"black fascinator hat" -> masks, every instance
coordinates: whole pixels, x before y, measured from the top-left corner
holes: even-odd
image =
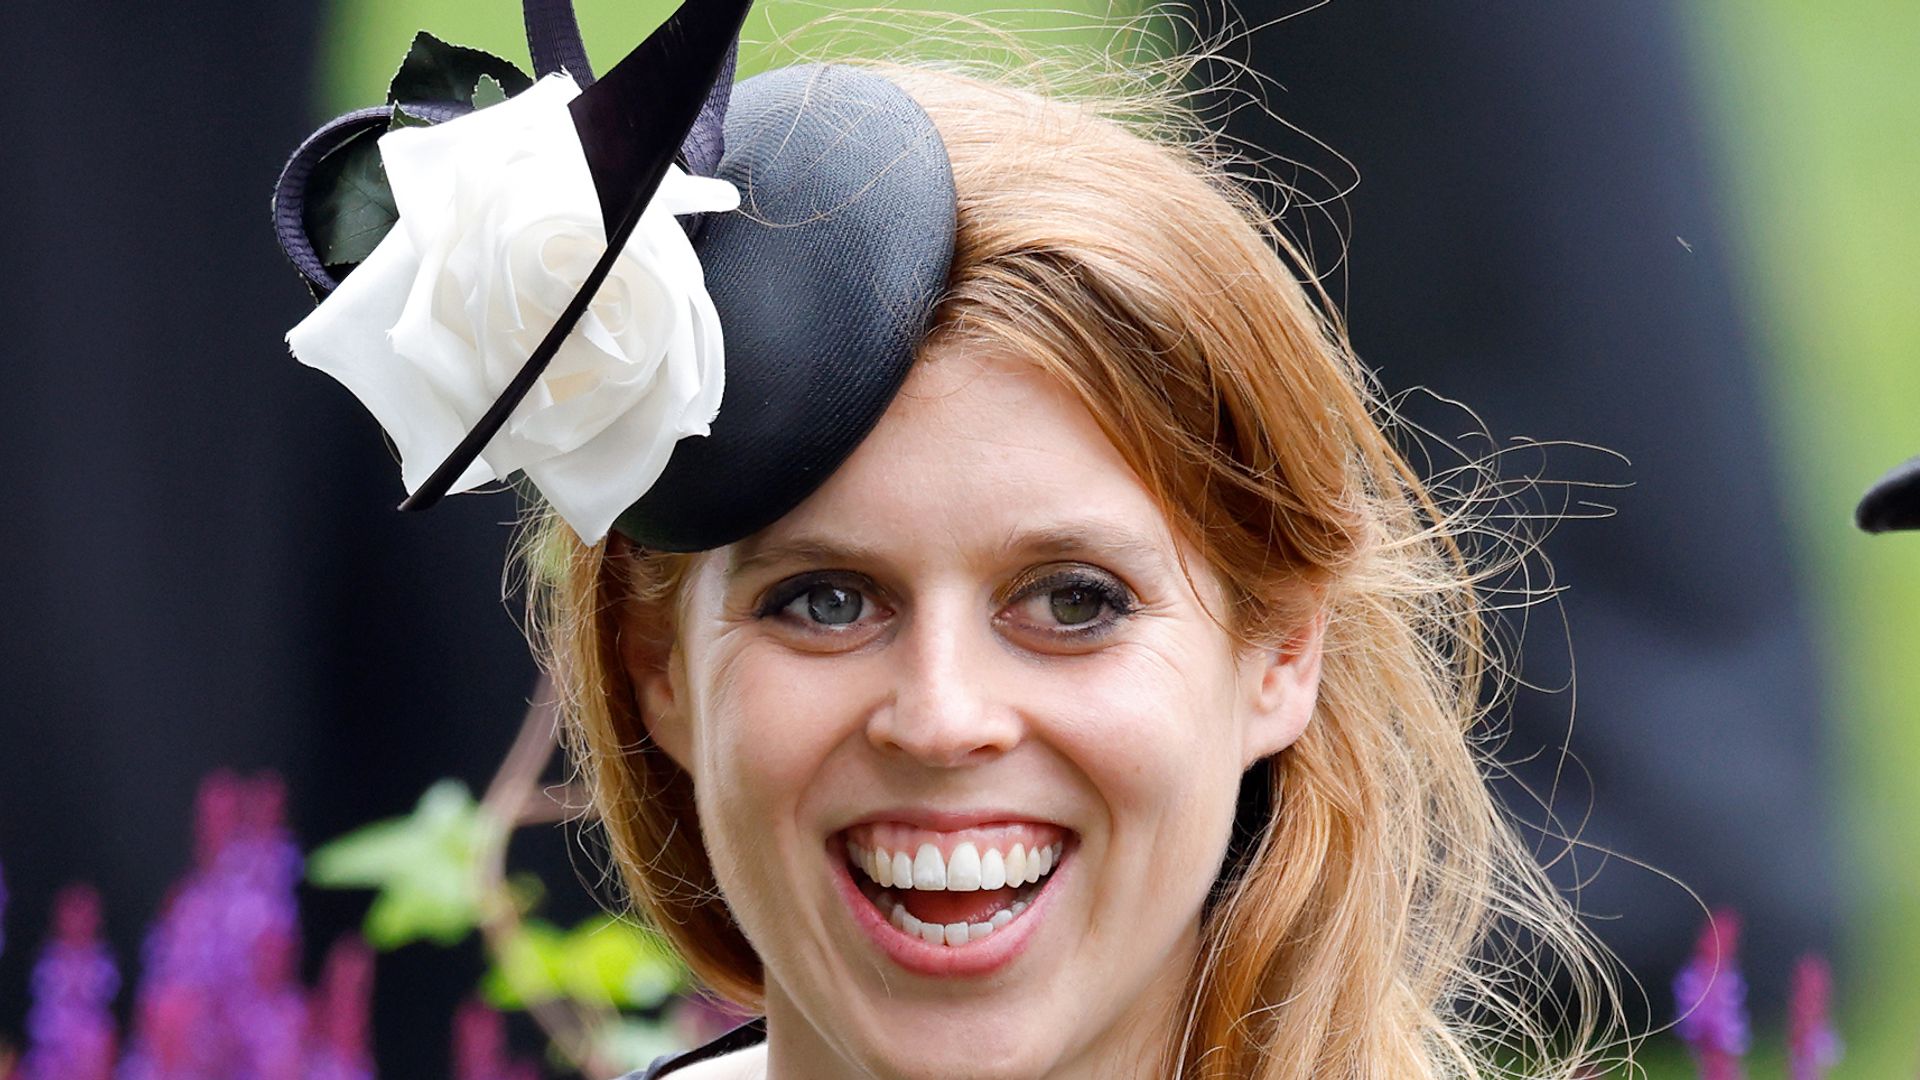
[[[520,474],[591,544],[611,528],[650,550],[696,551],[729,544],[773,522],[815,491],[871,430],[901,385],[946,285],[953,249],[956,195],[939,133],[911,96],[880,75],[847,66],[778,69],[734,85],[738,35],[752,0],[691,0],[601,79],[593,79],[569,0],[523,0],[535,78],[502,59],[419,34],[394,79],[386,106],[355,111],[324,125],[291,156],[275,189],[275,232],[320,305],[288,338],[296,357],[341,379],[373,411],[400,451],[410,493],[402,509],[426,510],[447,493]]]

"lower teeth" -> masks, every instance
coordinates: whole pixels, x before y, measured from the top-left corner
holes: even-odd
[[[947,924],[924,922],[910,913],[905,905],[888,892],[883,892],[875,902],[882,910],[889,912],[889,921],[895,928],[935,945],[958,946],[981,940],[1008,924],[1028,908],[1028,900],[1015,901],[1010,907],[996,912],[987,921],[972,923],[959,922]]]

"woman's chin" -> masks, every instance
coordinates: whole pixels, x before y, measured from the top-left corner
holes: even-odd
[[[1057,1073],[1064,1049],[1058,1035],[1071,1025],[1038,1023],[1011,1010],[974,1009],[960,1016],[931,1009],[914,1016],[915,1010],[884,1009],[881,1030],[869,1033],[861,1067],[874,1075],[895,1080],[951,1080],[957,1076],[977,1080],[1028,1080]]]

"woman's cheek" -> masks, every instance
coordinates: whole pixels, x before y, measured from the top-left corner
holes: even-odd
[[[710,741],[709,767],[749,800],[795,801],[849,723],[850,691],[847,681],[822,670],[819,658],[797,655],[764,641],[745,645],[710,671],[714,707],[700,720]]]

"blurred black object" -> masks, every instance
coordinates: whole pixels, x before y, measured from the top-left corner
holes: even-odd
[[[194,786],[214,767],[276,768],[289,779],[293,826],[309,845],[376,818],[402,812],[441,774],[483,783],[506,748],[534,681],[526,648],[498,589],[514,506],[511,496],[460,499],[429,518],[394,513],[400,479],[378,429],[349,393],[290,359],[281,337],[312,305],[272,241],[268,202],[279,165],[317,118],[311,75],[323,5],[207,0],[190,6],[78,0],[61,4],[0,4],[0,32],[13,72],[0,103],[1,345],[0,442],[10,479],[0,527],[7,604],[0,625],[0,857],[13,893],[8,954],[0,960],[0,1039],[18,1037],[28,973],[54,887],[71,879],[99,885],[119,961],[129,970],[166,885],[189,864]],[[479,959],[415,947],[382,961],[376,981],[379,1049],[385,1076],[444,1076],[453,1001],[474,986]],[[306,898],[309,960],[359,917],[365,897],[319,893]]]
[[[1891,470],[1871,487],[1856,508],[1856,523],[1862,530],[1873,533],[1920,528],[1920,456],[1905,462]]]
[[[1493,0],[1440,4],[1242,0],[1240,11],[1258,30],[1249,45],[1253,69],[1277,81],[1268,99],[1277,114],[1348,158],[1361,181],[1344,205],[1352,223],[1349,260],[1325,216],[1298,208],[1289,218],[1344,301],[1357,349],[1393,390],[1423,385],[1473,406],[1496,437],[1578,440],[1622,453],[1631,469],[1577,453],[1547,453],[1547,474],[1632,483],[1609,497],[1617,518],[1564,524],[1545,543],[1565,593],[1565,630],[1551,608],[1532,613],[1522,673],[1536,687],[1565,685],[1569,634],[1579,673],[1577,695],[1521,691],[1504,755],[1535,793],[1553,792],[1564,742],[1572,752],[1552,806],[1563,828],[1677,876],[1709,903],[1738,906],[1750,931],[1747,968],[1759,1016],[1776,1015],[1795,953],[1833,944],[1836,859],[1822,777],[1822,696],[1758,387],[1759,356],[1737,304],[1736,253],[1699,92],[1689,79],[1682,5],[1649,0],[1588,4]],[[1667,1019],[1666,989],[1704,915],[1683,890],[1644,868],[1578,851],[1553,869],[1647,987],[1659,1019]],[[1232,134],[1330,175],[1293,174],[1309,196],[1329,196],[1353,171],[1300,134],[1245,108],[1233,119]],[[1457,435],[1465,417],[1413,400],[1414,417]],[[1508,800],[1524,817],[1543,818],[1531,796],[1510,786]],[[1220,0],[1194,3],[1216,21]],[[1566,845],[1542,838],[1549,856]]]

